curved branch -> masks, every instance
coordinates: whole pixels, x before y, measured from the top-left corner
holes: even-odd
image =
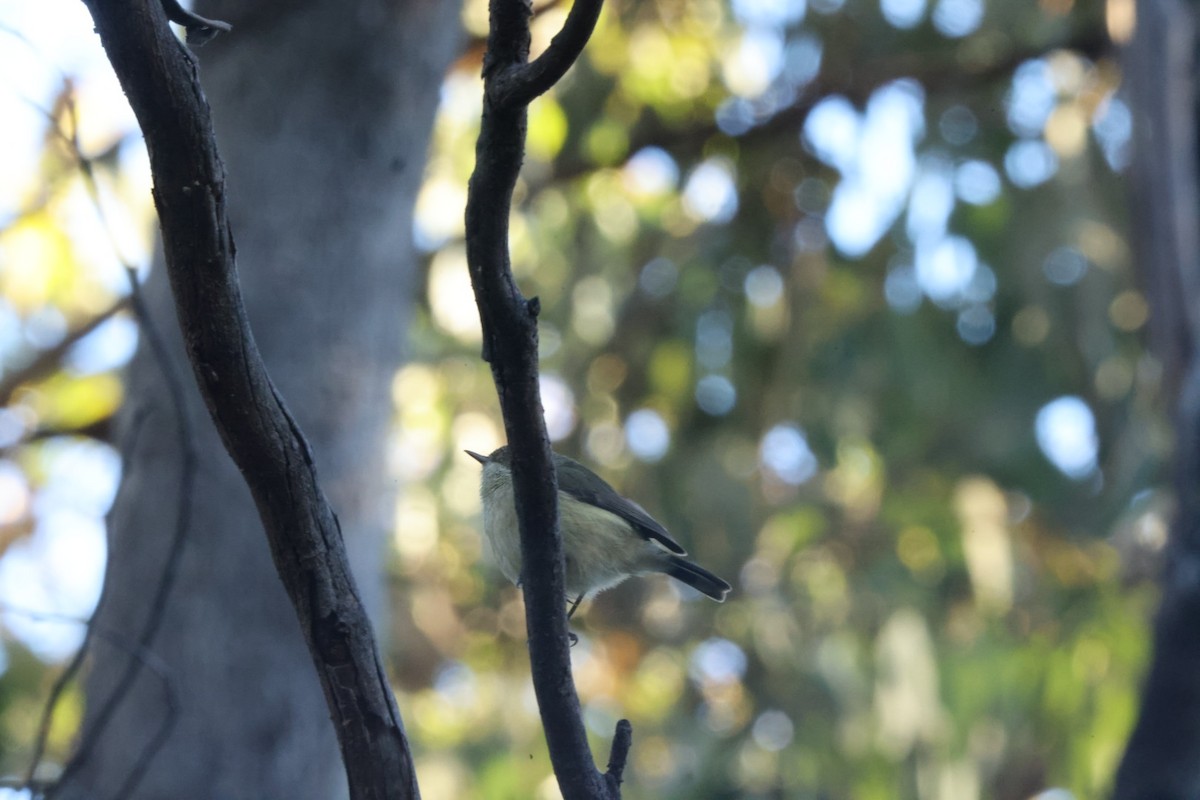
[[[525,72],[530,40],[528,0],[491,0],[488,50],[484,58],[485,96],[474,171],[469,184],[466,218],[467,259],[484,335],[483,356],[491,365],[512,457],[513,483],[520,534],[531,673],[550,756],[562,795],[569,800],[620,798],[620,779],[630,740],[627,721],[617,729],[609,775],[600,774],[592,758],[571,671],[564,589],[564,554],[558,523],[557,484],[540,398],[537,353],[538,299],[524,299],[512,276],[508,239],[508,227],[513,191],[523,157],[526,126],[526,105],[550,76],[561,75],[582,48],[598,13],[600,0],[577,0],[551,57],[534,73]],[[538,76],[512,85],[509,75]]]
[[[410,749],[394,698],[386,680],[369,621],[353,582],[338,521],[319,485],[309,446],[272,384],[252,336],[238,286],[233,239],[227,213],[223,168],[213,136],[210,112],[199,83],[195,61],[172,33],[159,0],[85,0],[111,63],[137,117],[147,143],[169,280],[195,378],[224,444],[241,471],[255,499],[277,569],[300,622],[330,710],[348,776],[352,798],[414,798],[419,796]]]
[[[489,81],[486,92],[498,106],[508,108],[527,105],[558,82],[578,58],[592,34],[603,6],[603,0],[575,0],[560,32],[554,36],[548,48],[532,62],[511,67]]]

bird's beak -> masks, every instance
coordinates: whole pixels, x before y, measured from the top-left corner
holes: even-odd
[[[480,463],[480,464],[485,465],[489,462],[489,458],[469,450],[465,450],[464,452],[469,455]]]

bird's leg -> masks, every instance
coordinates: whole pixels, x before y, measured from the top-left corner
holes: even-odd
[[[567,617],[568,623],[575,612],[581,603],[583,598],[583,594],[579,594],[574,601],[567,612]],[[569,646],[574,647],[578,642],[578,637],[575,633],[568,630]]]

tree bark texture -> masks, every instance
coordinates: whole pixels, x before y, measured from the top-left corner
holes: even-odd
[[[1177,506],[1161,578],[1162,600],[1155,624],[1153,660],[1144,686],[1139,717],[1117,775],[1114,797],[1120,800],[1150,800],[1200,797],[1200,394],[1197,335],[1200,330],[1200,169],[1197,158],[1197,25],[1195,4],[1171,0],[1138,0],[1136,36],[1124,59],[1128,94],[1134,116],[1133,221],[1138,255],[1150,307],[1151,344],[1163,366],[1163,388],[1173,414],[1176,432],[1174,482]]]
[[[421,177],[440,83],[458,40],[457,6],[428,0],[279,3],[213,2],[196,9],[235,26],[200,52],[201,74],[228,174],[228,207],[239,251],[239,269],[248,315],[271,376],[310,443],[329,499],[339,514],[362,597],[379,622],[384,611],[381,567],[391,516],[391,494],[383,447],[391,418],[390,382],[399,360],[412,287],[411,210]],[[328,711],[295,618],[273,567],[255,505],[213,429],[192,381],[187,380],[188,411],[199,434],[193,522],[161,630],[150,648],[168,667],[181,706],[173,730],[133,796],[140,798],[332,798],[348,792]],[[143,341],[130,372],[120,431],[130,446],[126,471],[110,520],[109,573],[98,625],[133,639],[149,613],[152,588],[163,570],[178,508],[180,461],[173,411],[161,373]],[[61,797],[112,797],[166,713],[162,683],[144,669]],[[145,291],[152,313],[169,339],[178,374],[190,375],[163,270],[158,268]],[[129,657],[98,640],[87,682],[89,724]]]

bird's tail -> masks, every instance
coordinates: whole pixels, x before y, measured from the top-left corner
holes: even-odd
[[[690,586],[705,595],[719,602],[723,602],[731,587],[728,583],[711,572],[677,555],[669,555],[666,563],[662,570],[665,574]]]

